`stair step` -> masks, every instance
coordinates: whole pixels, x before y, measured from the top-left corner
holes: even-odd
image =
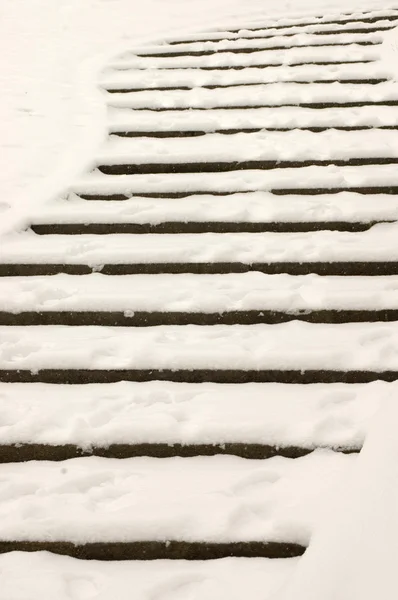
[[[365,17],[359,16],[355,18],[351,17],[348,17],[344,19],[320,20],[316,20],[312,19],[308,21],[287,25],[278,24],[274,25],[268,25],[266,29],[284,29],[289,27],[293,27],[311,25],[316,25],[333,24],[340,25],[346,23],[374,23],[380,21],[393,21],[398,20],[398,14],[386,14],[388,15],[379,16]],[[242,31],[256,31],[261,30],[264,28],[262,27],[253,28],[253,27],[248,28],[244,27],[236,30],[230,30],[231,33],[238,33]]]
[[[125,263],[105,264],[98,266],[91,266],[87,264],[39,263],[0,263],[0,277],[37,276],[44,276],[60,274],[81,275],[86,275],[99,272],[105,275],[182,274],[214,274],[258,272],[272,275],[277,274],[302,275],[341,276],[387,276],[398,275],[398,261],[367,261],[293,262],[246,263],[232,262],[200,263],[193,262],[187,263]]]
[[[36,551],[45,544],[52,548],[93,544],[91,557],[97,544],[115,560],[116,556],[110,551],[114,545],[122,544],[118,559],[123,555],[131,559],[145,556],[142,545],[148,553],[146,558],[183,558],[183,552],[190,553],[191,559],[215,558],[233,554],[240,556],[286,557],[301,554],[308,542],[324,503],[346,469],[353,465],[357,457],[327,450],[317,450],[306,456],[293,459],[278,457],[262,460],[251,460],[229,455],[163,458],[140,457],[121,460],[90,456],[61,462],[45,461],[2,464],[2,479],[10,493],[23,489],[27,492],[18,496],[18,502],[9,502],[9,493],[0,502],[0,514],[3,522],[0,543],[0,552],[22,549],[24,543],[31,542]],[[265,503],[267,509],[261,513],[260,507]]]
[[[367,79],[336,79],[324,80],[302,81],[298,80],[288,82],[299,85],[313,85],[324,84],[328,85],[337,83],[344,85],[377,85],[388,82],[389,80],[385,78],[371,78]],[[141,88],[137,87],[125,88],[108,88],[105,90],[109,93],[135,93],[142,92],[165,91],[173,91],[177,90],[182,91],[189,91],[196,88],[193,86],[175,86],[169,87],[163,86],[161,87],[147,87]],[[260,85],[274,85],[274,82],[267,82],[263,83],[257,82],[249,82],[247,83],[239,83],[223,85],[201,85],[199,89],[208,89],[212,90],[219,89],[227,89],[239,87],[248,87]]]
[[[9,383],[32,383],[65,384],[69,385],[114,383],[123,381],[138,382],[164,381],[182,383],[210,383],[225,384],[264,383],[298,384],[305,385],[321,383],[329,384],[334,383],[363,384],[380,381],[385,382],[394,382],[398,380],[398,371],[387,370],[383,371],[357,370],[350,371],[346,370],[304,370],[297,371],[267,370],[211,370],[166,370],[123,369],[118,370],[72,369],[43,369],[35,371],[19,369],[6,370],[0,368],[0,382]]]
[[[360,27],[336,29],[312,29],[303,31],[299,25],[291,26],[287,26],[283,28],[285,31],[276,33],[268,32],[265,28],[260,36],[256,34],[252,35],[249,33],[253,30],[240,30],[239,33],[228,31],[222,32],[218,31],[211,34],[210,38],[208,33],[202,38],[182,40],[173,40],[166,42],[170,46],[180,45],[190,43],[210,43],[220,41],[231,40],[235,41],[240,40],[256,40],[271,39],[275,37],[281,37],[286,38],[304,34],[317,35],[365,34],[369,34],[392,30],[395,25],[376,25],[369,27]],[[291,32],[294,27],[297,31]],[[307,24],[301,27],[308,27]]]
[[[167,325],[243,325],[266,324],[280,324],[295,320],[311,323],[326,323],[335,324],[369,322],[387,322],[398,321],[398,308],[396,309],[370,310],[329,310],[288,312],[264,310],[250,311],[227,311],[220,313],[182,312],[145,312],[137,311],[129,315],[124,312],[98,311],[37,311],[13,313],[0,310],[0,326],[27,326],[48,325],[81,326],[130,327],[145,327]]]
[[[288,50],[293,48],[324,47],[338,46],[341,47],[354,45],[363,46],[371,46],[380,45],[381,41],[364,41],[360,40],[358,41],[341,42],[341,41],[327,43],[323,42],[313,44],[309,43],[305,44],[290,45],[268,46],[245,48],[225,48],[195,51],[196,50],[186,51],[152,52],[140,53],[134,55],[141,58],[164,57],[201,56],[208,56],[221,53],[228,53],[237,54],[241,53],[245,54],[249,54],[262,51],[275,51]]]
[[[49,326],[2,326],[0,332],[5,345],[0,360],[0,367],[5,378],[7,372],[14,373],[17,379],[26,371],[28,378],[44,377],[46,372],[59,371],[95,374],[102,368],[110,375],[113,371],[119,375],[125,371],[128,377],[149,377],[156,380],[158,371],[162,379],[183,380],[200,377],[203,381],[217,381],[218,377],[226,381],[252,376],[254,381],[273,381],[267,377],[284,378],[284,373],[303,374],[313,371],[325,374],[343,371],[376,372],[384,379],[384,371],[397,371],[398,359],[393,353],[386,362],[384,355],[395,342],[398,335],[398,322],[348,323],[339,324],[311,323],[294,320],[280,324],[230,325],[197,326],[191,325],[136,327]]]
[[[228,162],[210,162],[164,163],[147,163],[125,164],[101,164],[97,166],[98,170],[107,175],[159,174],[176,173],[216,173],[237,171],[244,170],[267,170],[280,169],[301,168],[317,166],[321,167],[334,166],[339,166],[343,167],[377,165],[392,165],[398,164],[398,157],[375,157],[373,158],[352,158],[344,160],[336,159],[322,160],[286,161],[281,160]]]
[[[175,457],[190,458],[198,456],[208,456],[229,455],[247,459],[264,460],[278,456],[293,459],[303,457],[313,452],[315,448],[293,447],[283,447],[260,444],[235,443],[209,444],[155,444],[151,443],[133,444],[111,444],[105,447],[95,446],[87,450],[72,444],[57,445],[41,444],[24,444],[10,445],[0,444],[0,464],[15,463],[31,461],[63,461],[81,457],[93,456],[112,459],[126,459],[138,457],[167,458]],[[357,454],[361,448],[338,448],[334,447],[333,451],[345,454]]]
[[[74,223],[38,223],[31,225],[32,231],[39,235],[78,235],[141,234],[188,234],[250,232],[254,233],[265,232],[291,233],[296,232],[311,232],[324,230],[348,232],[363,232],[380,223],[394,222],[395,221],[379,221],[359,222],[337,221],[289,222],[225,222],[166,222],[157,224],[147,223],[92,223],[88,224]]]
[[[151,453],[156,456],[165,453],[187,455],[194,447],[196,452],[231,453],[249,458],[261,458],[252,453],[277,453],[281,455],[304,454],[316,448],[331,448],[337,451],[355,451],[361,448],[375,414],[389,398],[397,384],[380,381],[366,384],[347,384],[331,383],[306,386],[272,383],[221,384],[207,383],[178,383],[163,381],[151,381],[142,383],[130,382],[72,385],[35,383],[31,384],[0,383],[0,408],[4,425],[0,431],[0,445],[9,451],[0,453],[2,461],[24,457],[51,449],[52,461],[77,447],[80,453],[133,452]]]
[[[263,63],[248,65],[208,66],[188,66],[184,67],[180,66],[171,67],[161,66],[156,66],[156,69],[170,71],[176,70],[193,69],[205,71],[215,71],[244,70],[250,67],[260,69],[265,69],[282,67],[286,67],[285,63],[279,62],[281,63]],[[311,66],[315,65],[320,66],[357,65],[364,65],[374,63],[377,61],[372,58],[367,59],[361,58],[362,59],[340,60],[299,60],[289,63],[289,67]],[[111,67],[116,71],[128,71],[132,70],[137,71],[153,71],[155,67],[143,66],[115,66]]]
[[[72,557],[80,560],[101,561],[134,561],[165,560],[204,561],[229,558],[230,557],[279,559],[287,559],[303,555],[306,549],[303,545],[285,542],[263,542],[259,541],[215,543],[209,542],[188,542],[172,540],[166,541],[104,542],[78,544],[64,541],[0,541],[0,554],[16,552],[47,552]]]

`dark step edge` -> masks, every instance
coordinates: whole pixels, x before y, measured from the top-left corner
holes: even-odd
[[[226,89],[239,87],[264,86],[268,85],[285,84],[307,85],[332,84],[338,83],[344,85],[348,84],[357,85],[376,85],[388,82],[388,79],[380,78],[373,78],[369,79],[334,79],[324,80],[302,81],[287,81],[261,82],[256,82],[240,83],[224,85],[209,85],[187,86],[158,87],[142,88],[104,88],[107,93],[131,93],[140,92],[163,91],[190,91],[194,89],[208,89],[212,90],[217,89]]]
[[[208,111],[227,110],[248,110],[269,108],[274,109],[290,107],[293,108],[307,108],[315,110],[323,110],[333,108],[358,108],[370,106],[398,106],[398,100],[383,100],[379,101],[338,102],[308,102],[304,103],[300,102],[295,103],[251,105],[232,105],[209,107],[140,107],[120,106],[108,104],[113,108],[136,111],[163,112]]]
[[[250,54],[258,52],[287,50],[300,48],[306,48],[310,47],[319,48],[335,46],[342,47],[355,45],[360,46],[370,46],[381,45],[382,41],[353,41],[349,42],[342,42],[313,44],[293,45],[271,46],[262,47],[236,48],[207,50],[172,52],[141,53],[132,55],[132,57],[147,58],[170,58],[188,56],[206,56],[223,53],[240,54]]]
[[[379,17],[349,18],[340,20],[316,21],[313,20],[301,23],[286,25],[276,25],[272,26],[270,25],[262,27],[243,27],[239,29],[229,30],[230,33],[238,33],[241,31],[260,31],[272,29],[273,30],[284,29],[307,26],[320,25],[338,25],[350,23],[376,23],[380,21],[393,21],[398,20],[398,15],[394,14],[387,16]]]
[[[0,326],[26,326],[49,325],[78,326],[131,327],[150,327],[164,325],[197,325],[206,326],[223,324],[230,325],[278,324],[296,320],[312,323],[328,323],[335,324],[368,322],[387,322],[398,321],[398,309],[340,309],[281,311],[280,310],[260,310],[230,311],[211,313],[200,312],[131,311],[131,316],[121,311],[92,311],[88,310],[72,311],[26,311],[18,313],[0,311]]]
[[[116,71],[127,71],[131,70],[136,71],[150,71],[163,70],[167,71],[192,69],[212,71],[229,70],[242,70],[250,68],[256,68],[260,69],[285,67],[308,66],[314,65],[319,66],[342,65],[367,64],[379,62],[376,59],[350,60],[314,61],[302,61],[288,64],[282,63],[277,63],[246,65],[224,66],[191,66],[163,67],[157,66],[156,68],[140,67],[132,67],[128,66],[124,67],[120,66],[111,68]]]
[[[147,223],[61,223],[43,224],[37,223],[31,225],[31,230],[38,235],[80,235],[89,234],[98,235],[121,234],[185,234],[250,232],[256,233],[261,232],[293,233],[300,232],[312,232],[324,230],[334,231],[357,232],[367,231],[375,225],[382,223],[391,223],[397,221],[384,219],[365,222],[335,221],[293,222],[203,222],[184,222],[174,221],[155,224]]]
[[[250,443],[229,442],[225,443],[203,444],[159,443],[115,443],[105,447],[95,446],[89,449],[84,449],[74,444],[57,445],[36,443],[0,444],[0,464],[33,461],[62,461],[76,458],[92,456],[114,459],[125,459],[144,456],[156,458],[163,458],[178,457],[191,458],[197,456],[231,455],[252,460],[268,459],[277,456],[294,459],[306,456],[317,449],[326,449],[345,454],[359,453],[360,447],[332,447],[328,446],[316,447],[278,446],[259,443]]]
[[[364,186],[362,187],[343,187],[339,188],[335,187],[329,188],[276,188],[271,190],[271,193],[275,195],[306,195],[310,196],[315,195],[325,195],[342,193],[346,192],[351,193],[355,193],[365,195],[379,194],[392,195],[398,195],[398,186]]]
[[[225,135],[234,135],[242,133],[275,132],[308,131],[315,133],[319,133],[332,130],[343,131],[383,130],[398,130],[398,125],[372,126],[362,125],[357,126],[336,126],[314,127],[294,127],[290,128],[276,127],[264,127],[248,129],[229,129],[209,131],[194,130],[180,131],[109,131],[109,135],[114,135],[118,137],[143,138],[143,137],[164,138],[176,138],[197,137],[216,134]]]
[[[0,277],[31,276],[41,276],[54,275],[60,273],[82,275],[98,272],[108,275],[141,274],[175,274],[182,273],[205,274],[242,273],[255,271],[270,274],[284,274],[299,275],[314,274],[332,276],[381,276],[398,275],[398,261],[342,261],[320,262],[284,262],[256,263],[248,264],[239,262],[187,263],[141,263],[107,264],[96,267],[85,264],[60,264],[48,263],[36,264],[0,263]]]
[[[93,195],[76,192],[81,199],[88,201],[121,201],[139,198],[147,198],[182,199],[199,195],[209,195],[217,197],[225,197],[238,194],[253,194],[256,190],[240,190],[220,192],[212,190],[209,191],[198,190],[189,192],[155,192],[151,193],[141,192],[136,192],[130,195],[116,194],[103,195],[98,194]],[[380,194],[389,195],[398,195],[398,186],[363,186],[359,187],[343,187],[321,188],[273,188],[265,191],[273,195],[326,195],[346,192],[355,193],[362,195]]]
[[[130,560],[156,560],[163,559],[186,560],[211,560],[229,557],[242,557],[253,558],[257,557],[272,558],[288,558],[301,556],[307,549],[303,546],[295,543],[283,542],[263,542],[259,541],[214,543],[210,542],[190,542],[171,540],[165,541],[108,542],[87,543],[81,544],[64,541],[0,541],[0,554],[12,552],[36,552],[45,551],[68,556],[82,560],[117,561]]]
[[[130,195],[120,194],[111,194],[107,195],[97,194],[83,194],[78,192],[74,192],[82,199],[89,201],[119,201],[128,200],[134,198],[155,198],[176,199],[180,199],[196,195],[210,195],[218,197],[221,197],[233,195],[237,193],[252,193],[252,191],[244,190],[240,192],[234,191],[219,192],[210,190],[212,191],[177,192],[154,192],[150,193],[144,192],[138,192]]]
[[[250,370],[182,369],[178,370],[160,369],[115,369],[111,370],[99,369],[62,369],[22,370],[14,369],[10,370],[0,369],[0,382],[9,383],[44,383],[74,385],[93,383],[111,383],[123,381],[143,382],[154,381],[163,381],[189,383],[203,383],[240,384],[252,382],[263,383],[304,384],[327,383],[369,383],[375,381],[393,382],[398,380],[398,371],[385,371],[353,370],[349,371],[329,370]]]
[[[207,162],[197,163],[193,162],[183,163],[167,163],[115,164],[101,164],[97,166],[98,170],[107,175],[130,175],[145,174],[149,175],[153,174],[184,173],[214,173],[229,172],[247,170],[269,170],[302,168],[316,166],[322,167],[335,166],[347,167],[352,166],[390,165],[398,164],[398,157],[384,157],[382,158],[373,157],[369,158],[333,159],[328,160],[280,161],[274,160],[231,162]]]
[[[247,37],[243,36],[235,37],[236,36],[230,37],[231,31],[225,31],[225,38],[222,32],[216,32],[216,34],[222,36],[218,38],[206,38],[194,40],[180,40],[167,42],[167,45],[172,46],[197,43],[215,43],[226,40],[236,41],[247,40],[271,39],[275,37],[292,37],[298,35],[327,35],[360,34],[377,33],[381,31],[387,31],[393,29],[395,25],[387,25],[385,26],[380,26],[364,28],[340,29],[334,29],[310,31],[276,34],[252,36]]]

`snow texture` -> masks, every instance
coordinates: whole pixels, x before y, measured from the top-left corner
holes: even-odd
[[[318,521],[322,506],[345,471],[353,469],[357,457],[327,450],[318,450],[302,458],[292,459],[276,457],[265,460],[249,460],[232,456],[153,458],[113,459],[94,457],[72,459],[59,463],[42,461],[3,465],[1,470],[0,493],[0,540],[56,540],[76,543],[110,541],[176,540],[181,541],[282,541],[308,544],[312,532]]]
[[[364,385],[322,384],[301,387],[293,385],[271,384],[244,384],[237,386],[226,384],[189,384],[155,381],[146,383],[123,382],[112,384],[61,386],[42,384],[0,384],[0,444],[62,444],[71,443],[87,450],[119,443],[220,444],[233,442],[306,447],[322,446],[360,448],[375,414],[396,391],[397,385],[378,382]]]
[[[0,600],[85,600],[108,600],[112,597],[118,600],[192,600],[216,600],[225,596],[232,600],[241,600],[250,588],[251,600],[263,600],[274,592],[293,572],[297,564],[297,559],[285,559],[281,560],[229,558],[215,561],[167,561],[103,562],[78,560],[43,552],[31,554],[17,552],[0,556],[1,581]]]

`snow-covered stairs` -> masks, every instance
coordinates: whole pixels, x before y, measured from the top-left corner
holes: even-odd
[[[4,237],[0,257],[0,461],[0,552],[46,550],[81,558],[107,560],[247,557],[238,577],[250,580],[255,559],[300,557],[341,476],[354,465],[371,419],[386,397],[395,392],[398,378],[398,253],[396,224],[398,213],[398,90],[379,56],[384,33],[398,25],[398,10],[381,10],[361,14],[249,23],[241,30],[215,31],[142,48],[115,59],[103,74],[110,137],[94,161],[94,169],[72,185],[66,197],[39,209],[29,230]],[[281,568],[279,561],[268,561],[264,571],[271,580]]]

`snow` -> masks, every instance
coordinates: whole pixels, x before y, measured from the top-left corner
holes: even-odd
[[[210,275],[175,274],[106,276],[99,273],[77,276],[62,274],[38,277],[3,277],[0,292],[0,310],[15,313],[26,311],[119,311],[131,314],[138,311],[223,313],[227,311],[274,310],[295,313],[316,310],[365,310],[398,309],[398,276],[364,277],[348,277],[308,275],[303,276],[279,275],[269,275],[257,272]]]
[[[248,108],[244,110],[234,109],[225,110],[216,108],[203,111],[193,109],[189,111],[174,111],[160,112],[144,110],[137,112],[124,108],[109,108],[109,127],[111,132],[124,131],[135,131],[139,132],[152,131],[193,131],[197,130],[211,133],[212,131],[235,128],[267,128],[278,127],[282,128],[309,127],[341,127],[342,123],[346,126],[371,126],[398,125],[398,106],[364,106],[352,108],[325,108],[321,110],[289,106],[280,107],[270,108]],[[282,180],[288,184],[290,178],[286,177]],[[358,176],[363,175],[360,171]]]
[[[384,186],[398,186],[398,180],[397,167],[395,163],[384,165],[348,166],[315,166],[309,167],[276,169],[265,171],[258,170],[236,171],[224,173],[210,172],[204,178],[203,173],[138,175],[128,175],[121,177],[117,177],[96,172],[85,175],[72,186],[72,190],[87,194],[109,194],[122,193],[140,195],[140,193],[167,193],[222,192],[257,191],[284,188],[342,188]],[[393,158],[392,163],[397,159]]]
[[[266,370],[270,369],[295,370],[343,370],[398,371],[398,322],[368,323],[314,324],[298,321],[274,325],[263,325],[164,326],[120,328],[87,326],[74,327],[62,326],[0,327],[0,369],[25,369],[37,372],[41,369],[214,369]]]
[[[116,59],[108,65],[110,69],[151,69],[156,68],[160,69],[171,68],[211,68],[266,65],[291,65],[310,62],[330,61],[330,47],[307,47],[299,48],[295,47],[284,50],[261,50],[252,54],[219,53],[208,56],[199,56],[167,57],[155,58],[157,57]],[[348,47],[336,45],[333,51],[333,62],[364,62],[377,60],[381,54],[377,47],[365,47],[354,44]]]
[[[106,139],[108,130],[202,129],[207,132],[234,127],[397,126],[398,108],[393,106],[314,109],[294,107],[236,109],[231,106],[309,102],[369,102],[396,99],[395,83],[298,85],[296,81],[397,77],[397,29],[379,2],[350,1],[350,9],[376,8],[385,33],[360,33],[369,27],[357,13],[356,33],[345,33],[353,24],[327,24],[348,8],[343,2],[283,1],[275,11],[274,2],[227,0],[189,2],[150,0],[144,5],[128,0],[60,0],[4,0],[1,36],[8,53],[3,63],[1,108],[3,169],[0,175],[2,232],[22,227],[34,213],[37,222],[109,219],[114,210],[120,220],[182,218],[287,218],[297,220],[309,209],[309,219],[336,218],[346,219],[397,218],[395,197],[344,193],[334,197],[277,199],[266,192],[276,187],[349,187],[398,185],[394,131],[291,133],[259,133],[186,139]],[[312,545],[302,561],[227,560],[206,563],[90,564],[40,553],[33,556],[14,554],[0,557],[1,597],[8,600],[56,598],[78,600],[111,596],[158,600],[233,598],[272,596],[289,578],[283,600],[337,600],[391,597],[396,589],[394,561],[396,555],[395,406],[396,384],[287,386],[266,384],[234,386],[120,382],[116,384],[71,386],[0,384],[0,443],[72,443],[87,448],[118,443],[256,443],[359,447],[366,440],[359,458],[321,449],[301,459],[244,460],[233,456],[114,460],[91,457],[55,463],[48,462],[2,465],[0,481],[0,539],[93,541],[150,539],[213,540],[285,540]],[[104,369],[151,368],[398,370],[398,323],[312,324],[293,321],[282,325],[124,328],[66,327],[1,327],[0,369],[39,371],[44,368]],[[111,288],[106,277],[5,278],[1,299],[3,310],[149,310],[218,311],[273,307],[290,310],[397,307],[397,278],[297,278],[251,274],[210,277],[177,276],[145,277],[113,278]],[[397,260],[397,225],[380,224],[365,233],[251,234],[80,236],[42,236],[13,233],[4,239],[0,262],[88,264],[97,268],[106,262],[220,262]],[[391,158],[391,164],[360,167],[328,166],[225,173],[145,175],[115,177],[88,171],[100,163],[118,164],[139,153],[141,163],[165,160],[169,162],[211,160],[342,158],[353,156]],[[255,192],[226,198],[195,197],[189,203],[139,198],[110,205],[81,202],[71,191],[99,194],[191,191]],[[164,51],[164,38],[193,41],[170,47],[169,52],[221,48],[226,52],[204,56],[135,57],[132,53]],[[192,85],[194,90],[109,94],[97,86],[144,88],[150,86]],[[278,28],[257,53],[233,53],[228,50],[251,47],[261,28],[275,23]],[[250,89],[197,89],[204,85],[237,85],[255,83]],[[294,25],[316,14],[328,15],[299,31]],[[227,42],[196,42],[223,38],[215,26],[232,29]],[[280,45],[292,46],[285,51],[271,48]],[[334,28],[338,36],[321,35]],[[278,12],[286,17],[274,22]]]
[[[56,4],[48,0],[4,0],[2,7],[3,15],[1,37],[8,50],[2,56],[2,139],[7,140],[1,144],[3,163],[9,165],[1,174],[2,232],[25,223],[37,206],[62,194],[71,181],[89,167],[93,156],[104,141],[106,133],[104,98],[97,88],[99,73],[113,56],[120,55],[143,43],[153,44],[167,37],[196,35],[198,31],[221,26],[242,27],[243,22],[270,25],[279,16],[285,19],[279,23],[304,22],[320,12],[328,15],[322,20],[341,19],[341,8],[346,11],[348,6],[340,0],[323,1],[321,10],[318,2],[285,0],[275,8],[274,2],[229,0],[206,1],[196,0],[189,2],[151,0],[144,5],[128,0],[89,0],[82,5],[78,0],[62,0]],[[380,7],[380,0],[367,1],[351,0],[350,11],[375,9],[380,18],[392,12]],[[374,49],[359,48],[357,56],[373,56]],[[358,22],[355,26],[361,28],[361,13],[357,13]],[[36,151],[40,139],[40,152]],[[387,21],[387,27],[395,23]],[[391,60],[385,63],[390,68]]]
[[[275,600],[305,599],[310,600],[346,600],[353,598],[360,600],[372,600],[376,597],[393,598],[397,596],[396,558],[398,550],[397,527],[397,499],[398,488],[396,463],[397,459],[396,426],[397,412],[396,397],[391,397],[376,416],[354,470],[337,486],[332,502],[326,504],[322,522],[313,537],[311,544],[296,573],[282,593],[275,596]]]
[[[356,158],[398,158],[397,131],[381,130],[376,129],[367,131],[338,131],[332,130],[320,133],[304,131],[280,132],[240,133],[232,136],[213,134],[210,139],[203,136],[191,139],[168,139],[114,138],[105,145],[96,160],[98,165],[131,164],[133,155],[139,157],[134,164],[171,163],[250,161],[255,160],[297,161],[314,160],[349,160],[355,151]],[[398,92],[395,93],[398,105]],[[260,94],[258,102],[262,102]],[[163,103],[167,102],[166,96]],[[129,102],[128,97],[125,102]]]
[[[255,85],[250,88],[250,95],[248,99],[248,90],[244,87],[211,90],[198,88],[188,91],[162,91],[161,95],[156,91],[124,93],[120,94],[115,93],[110,96],[108,102],[110,106],[123,108],[150,109],[201,108],[216,108],[224,106],[238,107],[291,104],[296,105],[308,102],[313,103],[323,103],[334,102],[344,104],[347,100],[347,93],[350,102],[379,102],[393,100],[398,100],[398,92],[394,83],[388,82],[376,85],[368,84],[341,84],[337,82],[333,84],[316,84],[310,87],[306,84],[292,83],[278,83],[263,85]],[[297,132],[293,131],[290,135],[301,136]],[[289,134],[286,139],[289,145]],[[300,143],[299,137],[296,143]]]
[[[231,40],[227,39],[213,42],[209,41],[202,42],[180,43],[177,47],[165,44],[149,46],[146,45],[144,49],[137,47],[137,55],[149,55],[155,53],[161,53],[166,55],[170,53],[189,53],[198,51],[219,52],[228,51],[232,49],[242,49],[250,48],[255,49],[274,48],[277,46],[282,46],[287,48],[295,46],[318,45],[331,44],[367,42],[372,43],[382,43],[384,38],[383,34],[378,30],[371,33],[366,32],[362,33],[360,29],[355,33],[344,33],[344,28],[341,33],[337,32],[331,39],[329,35],[321,35],[322,31],[322,27],[317,27],[316,33],[311,33],[311,28],[307,34],[307,28],[304,28],[304,32],[300,29],[297,34],[287,37],[283,35],[277,34],[267,39],[265,32],[263,39],[244,38],[240,37]],[[123,56],[127,58],[134,55],[133,50]]]
[[[0,487],[0,540],[57,540],[77,543],[107,541],[177,540],[182,541],[283,541],[307,544],[318,519],[323,504],[345,471],[353,468],[357,457],[326,450],[317,450],[302,458],[292,459],[276,457],[265,460],[249,460],[232,456],[113,459],[94,457],[78,458],[57,463],[44,461],[2,465]]]
[[[152,381],[145,383],[126,382],[67,386],[42,384],[0,384],[0,444],[74,444],[87,450],[112,444],[134,443],[205,444],[242,443],[265,444],[278,446],[360,448],[375,414],[397,391],[397,385],[378,381],[367,384],[315,384],[308,386],[251,383],[238,386],[226,384],[190,384]]]
[[[241,262],[245,264],[274,262],[365,261],[391,261],[398,260],[397,235],[397,224],[382,223],[373,226],[370,230],[358,233],[331,231],[323,231],[304,233],[208,233],[199,235],[195,234],[111,234],[104,236],[84,234],[78,236],[62,235],[37,235],[30,231],[5,238],[1,247],[0,264],[19,263],[34,264],[39,263],[86,264],[101,270],[100,266],[106,264],[142,263],[178,263]]]
[[[108,600],[113,597],[119,600],[170,600],[215,600],[226,597],[232,600],[242,600],[249,587],[251,600],[262,600],[275,592],[280,586],[293,572],[297,564],[297,559],[261,559],[230,558],[214,561],[165,561],[103,562],[78,560],[43,552],[31,554],[16,552],[0,556],[0,565],[2,584],[0,590],[0,600],[91,600]]]
[[[106,68],[101,72],[99,81],[102,87],[112,89],[124,86],[148,88],[162,85],[165,87],[183,85],[190,87],[200,87],[206,85],[217,85],[221,86],[251,83],[259,83],[289,81],[298,81],[352,79],[378,77],[389,77],[390,70],[378,62],[359,64],[340,64],[319,66],[315,65],[274,67],[270,69],[262,69],[251,66],[241,70],[221,70],[207,71],[192,69],[181,69],[138,71],[116,71]]]
[[[331,221],[368,222],[374,220],[396,220],[398,216],[398,197],[393,195],[366,195],[350,192],[343,192],[336,194],[324,194],[320,196],[281,196],[275,203],[275,196],[266,192],[254,192],[243,194],[234,194],[224,197],[207,195],[178,199],[135,198],[126,200],[108,202],[91,200],[87,202],[72,193],[67,200],[59,200],[36,211],[33,223],[149,223],[156,224],[164,222],[204,222],[208,221],[225,222],[301,222],[304,218],[308,222]]]

